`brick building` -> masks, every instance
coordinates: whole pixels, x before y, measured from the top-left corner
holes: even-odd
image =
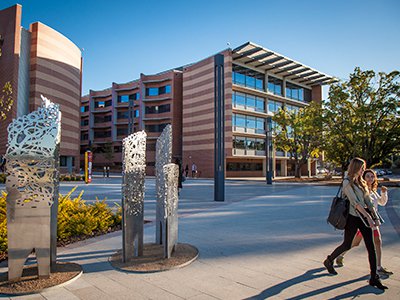
[[[29,30],[25,29],[21,26],[22,8],[19,4],[0,11],[0,29],[2,53],[0,60],[0,87],[2,88],[6,82],[10,82],[13,90],[12,96],[14,101],[13,106],[6,119],[0,121],[0,155],[5,155],[7,138],[7,126],[14,119],[37,109],[41,102],[40,94],[59,104],[62,114],[60,160],[61,171],[68,172],[79,171],[79,149],[80,139],[79,130],[80,120],[79,113],[81,94],[81,78],[82,62],[80,49],[65,36],[53,29],[39,22],[31,24]]]
[[[121,167],[121,139],[129,133],[144,129],[148,133],[147,156],[148,174],[153,174],[155,141],[167,123],[173,125],[173,156],[182,159],[184,169],[195,163],[200,177],[214,177],[214,55],[198,62],[158,74],[149,76],[141,75],[139,80],[124,84],[113,84],[111,88],[103,91],[90,91],[89,95],[82,98],[81,117],[81,162],[85,151],[90,145],[95,148],[95,168],[108,164],[117,169]],[[266,118],[284,106],[293,111],[308,105],[311,101],[322,102],[322,85],[329,83],[333,78],[301,63],[253,43],[249,42],[234,49],[227,49],[220,52],[224,57],[225,127],[225,156],[227,177],[244,177],[265,176],[266,166],[265,140],[266,136]],[[275,148],[273,154],[273,167],[275,176],[288,176],[294,174],[294,164],[287,153]],[[311,159],[302,174],[316,174],[316,161]]]

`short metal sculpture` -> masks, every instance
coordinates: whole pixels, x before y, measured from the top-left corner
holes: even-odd
[[[155,164],[156,170],[155,169],[156,177],[156,195],[157,199],[156,212],[156,244],[162,244],[163,240],[162,235],[165,234],[164,227],[165,214],[164,205],[165,185],[164,180],[163,169],[164,165],[171,163],[172,157],[172,128],[169,123],[164,129],[161,135],[158,137],[156,145],[156,160]]]
[[[164,258],[170,258],[178,242],[178,184],[179,166],[176,164],[171,163],[171,164],[164,165],[163,169],[164,185],[163,203],[164,209],[164,220],[162,223],[162,232],[165,232],[162,236],[162,243],[164,247]]]
[[[61,113],[58,106],[42,96],[43,104],[38,110],[14,120],[8,127],[8,148],[6,154],[7,179],[6,183],[7,195],[8,264],[9,271],[8,275],[10,281],[18,281],[22,275],[23,267],[26,259],[34,248],[38,263],[39,277],[46,277],[50,276],[51,236],[54,232],[53,224],[57,225],[58,177],[58,154],[61,132]]]
[[[143,255],[143,243],[144,203],[145,181],[145,171],[146,163],[145,159],[146,149],[146,133],[142,131],[131,135],[123,140],[123,150],[122,154],[123,162],[122,206],[123,210],[123,262],[126,262],[135,257]]]

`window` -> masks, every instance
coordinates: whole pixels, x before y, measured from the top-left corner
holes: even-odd
[[[107,116],[99,116],[101,117],[96,116],[94,119],[94,123],[101,123],[110,122],[112,117],[111,116],[111,115]]]
[[[228,162],[227,165],[227,171],[262,171],[262,163],[244,163]]]
[[[234,92],[232,98],[233,106],[236,107],[254,110],[256,111],[265,112],[265,100],[264,98],[248,94],[238,92]]]
[[[81,126],[88,126],[89,124],[89,120],[87,119],[83,120],[81,120]]]
[[[154,106],[146,106],[145,109],[145,113],[148,114],[154,114],[168,112],[170,111],[170,104],[164,104],[166,105]]]
[[[117,119],[128,119],[129,117],[129,112],[127,111],[123,111],[121,112],[117,112]]]
[[[111,131],[95,131],[94,134],[94,138],[106,138],[111,137]]]
[[[310,98],[311,93],[312,92],[307,89],[303,88],[297,85],[287,82],[286,85],[286,97],[292,99],[304,102],[310,102],[311,100],[311,96]],[[305,91],[307,90],[308,92]]]
[[[244,132],[251,132],[255,133],[264,134],[265,132],[265,118],[261,118],[232,113],[232,119],[233,131],[238,131],[239,128],[242,128]],[[252,129],[250,130],[247,129]]]
[[[81,113],[88,112],[89,110],[89,106],[81,106],[81,110],[80,108]]]
[[[67,165],[67,156],[60,156],[60,167],[66,167]]]
[[[238,136],[234,136],[233,141],[233,149],[235,154],[240,155],[248,155],[255,156],[253,155],[261,156],[265,156],[265,141],[264,139],[245,137]],[[235,151],[238,150],[240,151]]]
[[[128,95],[118,95],[117,101],[119,102],[117,103],[129,103],[130,99],[131,101],[138,100],[139,98],[139,93],[138,92]]]
[[[157,87],[152,87],[146,88],[146,96],[156,96],[164,94],[171,93],[171,86],[169,85],[165,85],[167,86]]]
[[[162,132],[168,123],[164,123],[164,124],[147,125],[145,125],[145,131],[148,132]]]
[[[236,149],[245,149],[246,147],[245,148],[246,141],[245,137],[240,137],[236,136],[233,140],[233,148]]]
[[[117,128],[117,136],[125,136],[129,134],[128,129],[129,128]]]
[[[245,86],[250,88],[259,90],[264,91],[264,78],[265,78],[264,74],[253,70],[242,67],[237,65],[233,65],[233,69],[232,78],[234,84]]]
[[[268,99],[268,111],[271,112],[277,112],[283,105],[283,103],[281,102]]]
[[[134,113],[134,117],[137,118],[138,118],[140,114],[139,111],[140,110],[135,110]]]
[[[88,133],[81,133],[81,140],[83,141],[88,140],[88,136],[89,138]]]
[[[263,155],[265,155],[265,140],[261,139],[256,139],[255,143],[255,147],[257,151],[264,151]]]
[[[268,91],[276,95],[278,95],[282,96],[282,87],[283,81],[277,78],[271,77],[273,76],[268,76]]]

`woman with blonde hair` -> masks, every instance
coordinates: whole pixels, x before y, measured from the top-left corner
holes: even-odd
[[[341,254],[351,248],[352,242],[358,229],[362,233],[368,253],[369,264],[370,268],[370,275],[369,284],[382,290],[387,289],[387,287],[382,284],[377,273],[376,254],[373,239],[372,227],[373,228],[380,225],[379,221],[377,217],[373,203],[370,198],[367,185],[365,181],[362,177],[366,164],[364,160],[360,158],[353,158],[349,165],[347,175],[344,179],[342,188],[342,192],[348,199],[350,203],[349,213],[344,232],[344,241],[324,260],[324,265],[330,274],[336,275],[337,273],[333,266],[334,260]],[[369,227],[365,225],[358,214],[360,214],[368,220]],[[371,215],[367,212],[365,208],[368,208],[371,213]]]
[[[363,174],[363,178],[366,182],[370,196],[374,204],[375,210],[378,210],[378,205],[382,206],[386,205],[388,200],[387,189],[384,185],[381,188],[381,193],[379,194],[377,190],[378,184],[378,179],[376,173],[371,169],[366,169]],[[391,275],[394,273],[381,266],[383,265],[381,264],[382,252],[382,244],[381,235],[379,227],[376,227],[373,231],[373,236],[375,247],[377,259],[377,271],[379,275]],[[351,248],[355,247],[359,245],[363,237],[360,231],[358,230],[356,235],[353,240]],[[337,257],[336,261],[338,266],[343,266],[343,259],[345,252],[343,254]]]

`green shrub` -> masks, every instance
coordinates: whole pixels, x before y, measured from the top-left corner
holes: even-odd
[[[58,241],[65,241],[75,237],[91,236],[97,233],[105,233],[111,228],[121,224],[121,208],[119,205],[117,212],[114,213],[110,207],[106,204],[105,199],[101,201],[96,198],[96,201],[92,204],[86,204],[82,197],[84,190],[75,198],[71,198],[72,193],[78,188],[74,187],[70,192],[65,195],[59,195],[58,220],[57,236]],[[6,194],[3,190],[0,199],[0,256],[7,252],[6,201]]]

